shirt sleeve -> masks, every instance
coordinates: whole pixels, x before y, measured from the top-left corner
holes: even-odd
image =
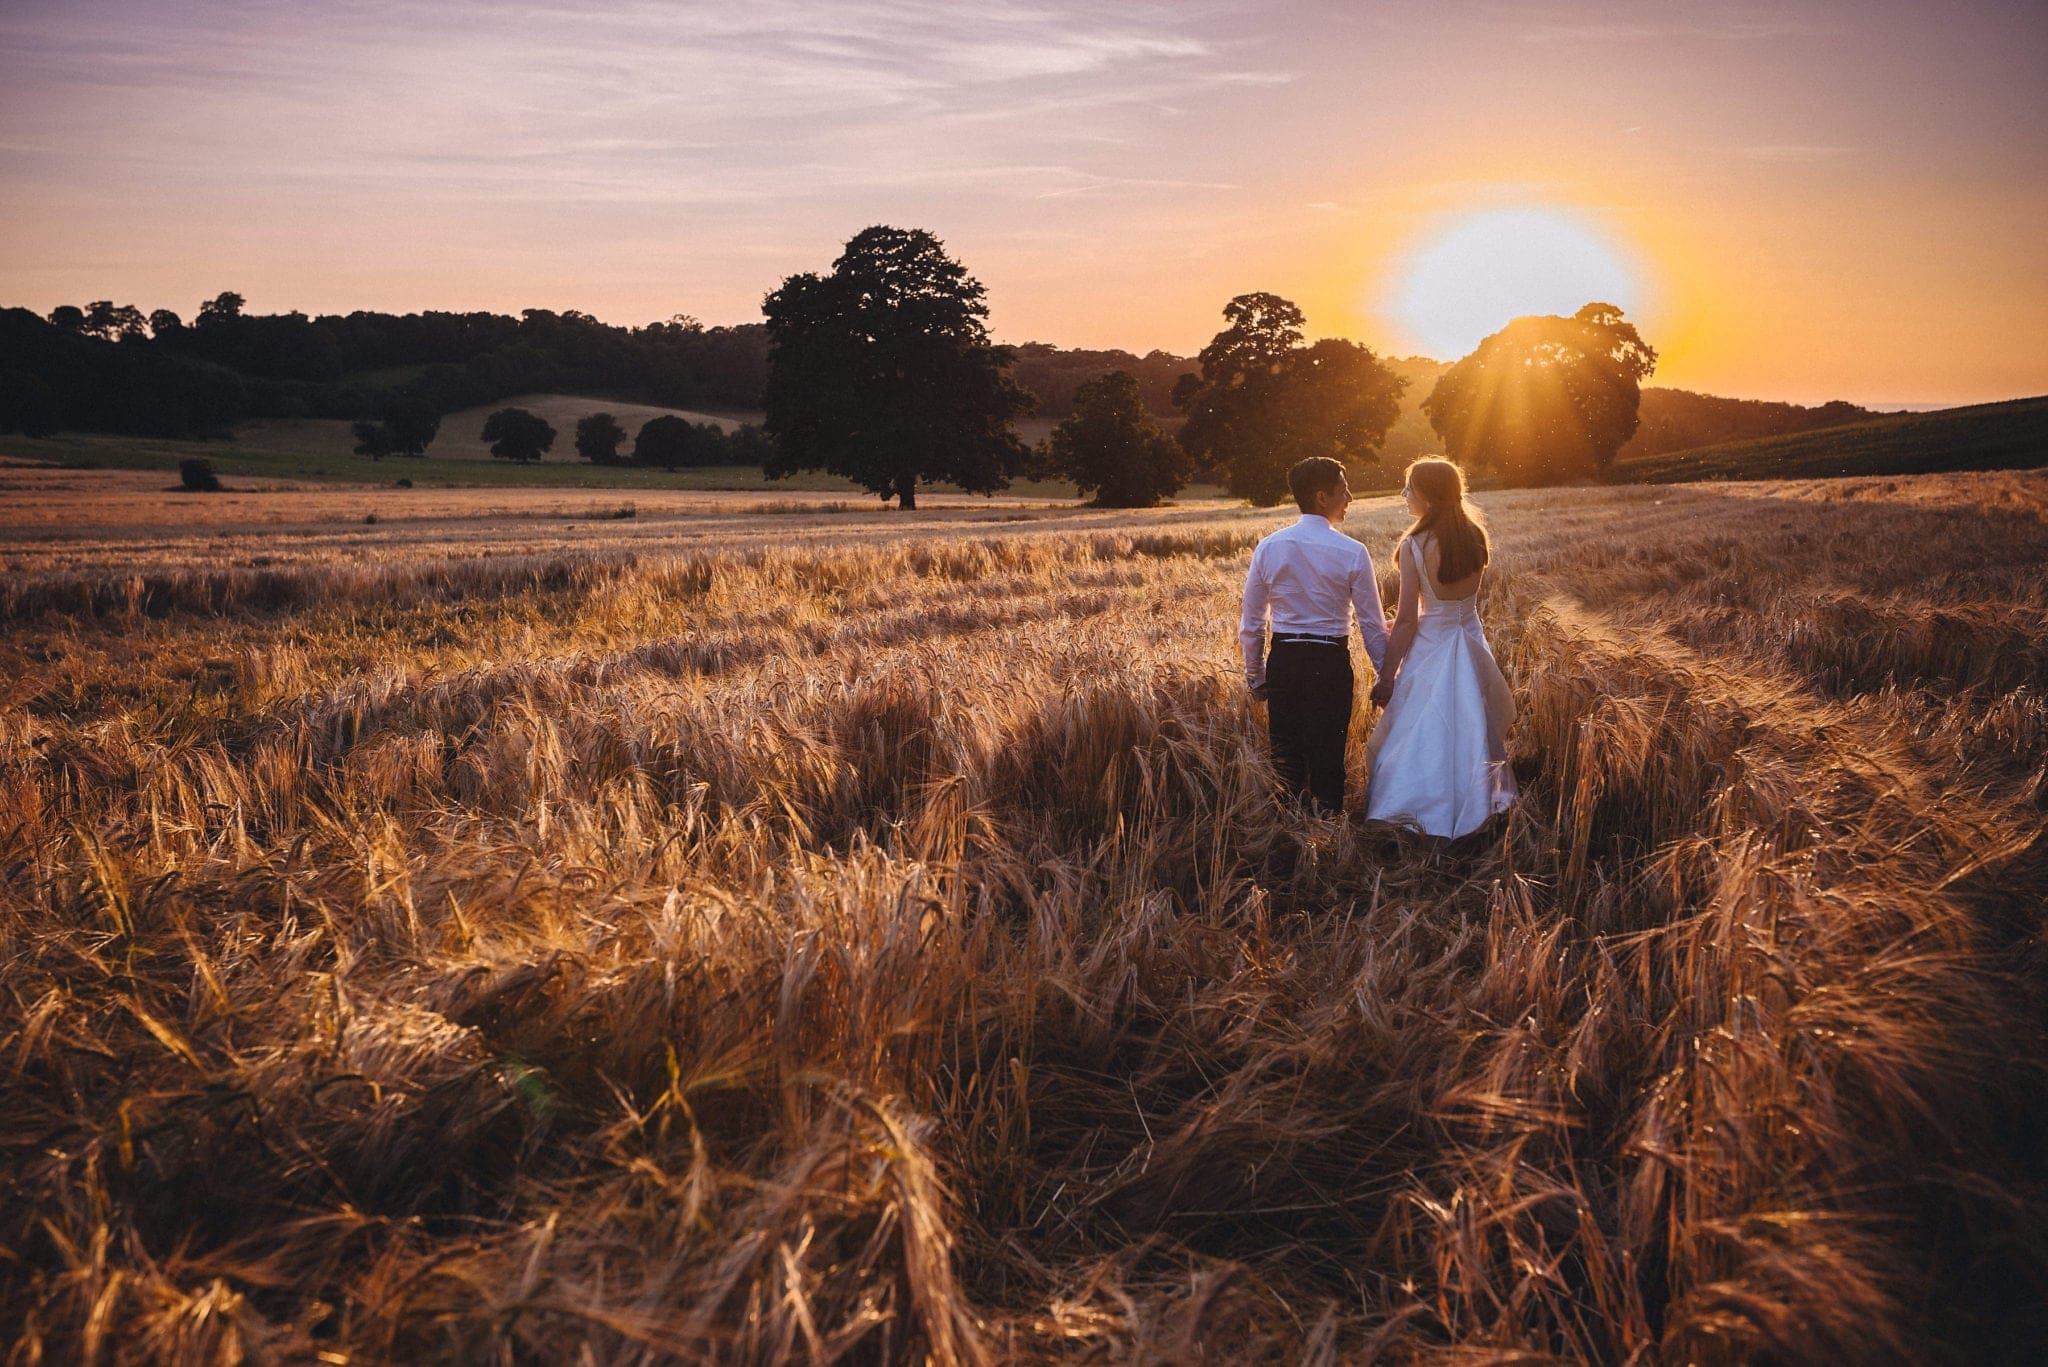
[[[1354,571],[1351,593],[1360,632],[1375,672],[1383,667],[1388,641],[1384,611],[1378,587],[1375,567],[1369,550],[1361,544],[1357,566]]]
[[[1239,636],[1247,685],[1255,689],[1263,685],[1265,676],[1264,651],[1269,605],[1269,586],[1262,560],[1263,544],[1253,552],[1244,592]]]

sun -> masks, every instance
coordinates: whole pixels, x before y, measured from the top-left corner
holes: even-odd
[[[1469,353],[1482,339],[1516,317],[1533,314],[1570,314],[1589,301],[1607,301],[1632,314],[1640,311],[1646,291],[1642,273],[1632,262],[1629,253],[1585,218],[1568,210],[1549,208],[1508,208],[1467,213],[1442,224],[1394,266],[1387,311],[1430,355],[1448,362]]]

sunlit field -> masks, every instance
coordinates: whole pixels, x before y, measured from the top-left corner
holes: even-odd
[[[1284,515],[1201,502],[1135,514],[975,499],[904,515],[862,499],[635,498],[571,491],[273,493],[202,499],[81,483],[63,517],[9,508],[0,612],[0,1313],[10,1361],[1332,1361],[1885,1362],[2026,1360],[2045,1334],[2043,903],[2048,874],[2048,478],[2038,473],[1484,493],[1498,548],[1483,618],[1522,709],[1510,742],[1525,798],[1506,823],[1456,845],[1282,808],[1234,652],[1237,596],[1251,546]],[[1387,570],[1399,509],[1372,499],[1348,522]]]

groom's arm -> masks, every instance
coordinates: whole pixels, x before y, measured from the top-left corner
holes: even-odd
[[[1383,669],[1388,645],[1387,628],[1374,565],[1369,551],[1361,544],[1351,589],[1359,630],[1376,673]]]
[[[1255,691],[1263,687],[1265,680],[1264,650],[1269,604],[1268,596],[1269,590],[1260,556],[1261,547],[1254,550],[1244,591],[1239,634],[1247,686]]]

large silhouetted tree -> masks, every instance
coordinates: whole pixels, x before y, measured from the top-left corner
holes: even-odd
[[[577,452],[583,458],[595,464],[608,465],[619,463],[619,449],[627,434],[614,415],[608,412],[599,412],[586,415],[577,421],[574,439]]]
[[[1653,372],[1658,355],[1614,305],[1589,302],[1570,318],[1549,315],[1518,317],[1445,372],[1422,406],[1450,456],[1469,466],[1489,470],[1510,483],[1547,484],[1591,477],[1605,471],[1638,427],[1641,380]]]
[[[1290,355],[1283,371],[1282,406],[1275,420],[1282,444],[1290,456],[1279,472],[1284,482],[1285,467],[1308,455],[1331,456],[1355,467],[1377,463],[1386,434],[1397,419],[1407,381],[1365,346],[1346,339],[1329,337],[1311,344]]]
[[[763,464],[771,479],[810,469],[831,471],[912,509],[919,481],[949,481],[975,493],[999,491],[1023,468],[1028,452],[1011,429],[1011,419],[1029,410],[1031,399],[1006,373],[1010,349],[990,344],[983,289],[929,232],[876,225],[851,238],[829,275],[801,274],[789,277],[763,301],[770,341],[765,427],[773,445]]]
[[[1145,408],[1137,378],[1119,369],[1080,386],[1074,395],[1074,412],[1056,427],[1033,462],[1033,473],[1073,481],[1083,495],[1095,494],[1098,505],[1109,507],[1149,507],[1180,489],[1187,481],[1190,462],[1185,451]]]
[[[1363,345],[1332,338],[1308,347],[1303,341],[1304,316],[1294,303],[1268,292],[1236,296],[1223,310],[1227,325],[1200,354],[1200,373],[1184,375],[1175,388],[1174,403],[1188,415],[1179,439],[1202,473],[1220,477],[1233,494],[1265,507],[1288,496],[1286,470],[1303,458],[1324,455],[1354,464],[1375,462],[1381,442],[1398,415],[1404,381]]]
[[[481,430],[480,439],[490,444],[493,457],[523,463],[538,462],[556,440],[557,430],[544,419],[528,410],[508,406],[490,414]]]

